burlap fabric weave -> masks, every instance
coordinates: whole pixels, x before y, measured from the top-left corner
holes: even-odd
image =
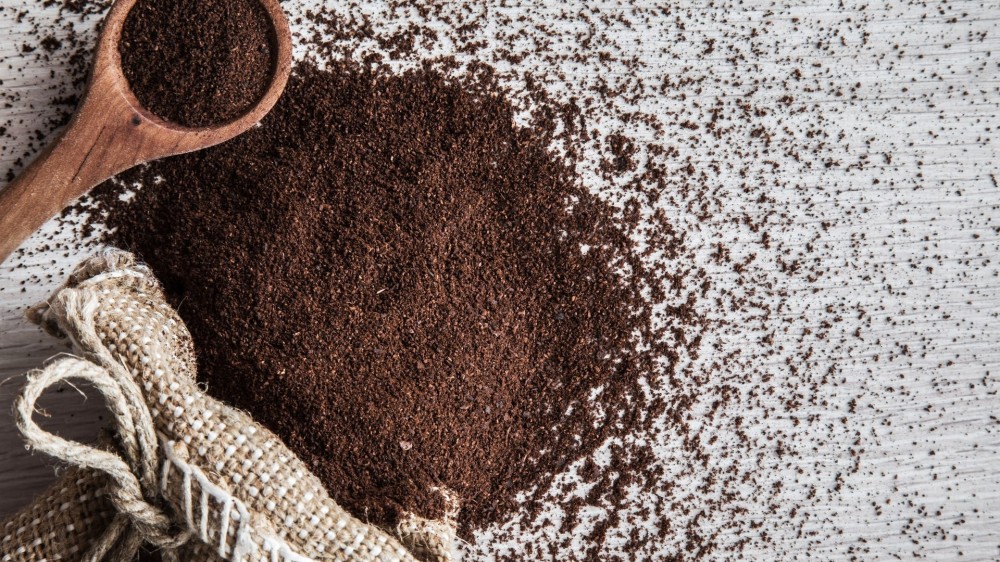
[[[29,375],[25,392],[19,401],[18,422],[30,445],[77,466],[67,469],[57,483],[23,511],[0,525],[0,562],[130,558],[141,541],[159,548],[164,559],[186,560],[305,561],[310,560],[404,562],[415,560],[442,562],[450,560],[455,533],[453,520],[428,521],[409,515],[391,532],[356,520],[330,499],[320,482],[276,436],[246,415],[206,395],[195,383],[195,359],[191,339],[181,320],[166,302],[156,278],[128,252],[110,250],[83,263],[53,296],[30,310],[27,316],[51,333],[71,339],[76,357],[64,357]],[[33,398],[55,383],[76,378],[86,380],[101,389],[118,424],[107,452],[49,436],[32,423]],[[149,442],[143,442],[144,419],[149,420]]]

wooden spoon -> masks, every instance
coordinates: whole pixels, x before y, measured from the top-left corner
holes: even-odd
[[[195,128],[184,127],[155,116],[140,105],[123,74],[118,46],[123,25],[136,0],[118,0],[110,10],[101,33],[84,98],[66,129],[13,181],[0,194],[0,263],[45,222],[99,183],[138,164],[173,155],[199,150],[228,140],[242,133],[261,120],[276,103],[284,88],[291,70],[291,37],[287,20],[277,0],[259,0],[273,24],[276,55],[271,82],[260,101],[243,116],[218,126]]]

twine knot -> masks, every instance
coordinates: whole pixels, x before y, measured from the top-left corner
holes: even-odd
[[[161,549],[165,560],[176,560],[175,549],[188,541],[191,532],[179,528],[171,517],[160,505],[158,479],[159,445],[151,415],[139,389],[126,368],[119,364],[111,364],[106,367],[84,360],[70,357],[56,361],[43,370],[29,374],[27,384],[15,404],[16,423],[29,448],[43,452],[73,465],[100,471],[108,477],[107,495],[117,513],[110,525],[88,550],[83,560],[133,560],[143,542]],[[120,455],[95,447],[67,440],[41,429],[33,420],[37,400],[49,387],[71,378],[88,382],[103,395],[116,425],[113,441]]]
[[[120,482],[112,478],[107,491],[110,502],[119,514],[123,514],[145,542],[162,549],[175,549],[188,541],[191,532],[179,530],[169,515],[161,508],[155,504],[155,498],[151,501],[144,497],[135,490],[123,487]]]

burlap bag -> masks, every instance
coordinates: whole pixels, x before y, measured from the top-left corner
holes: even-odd
[[[278,438],[247,415],[205,395],[195,383],[195,362],[190,335],[173,309],[165,303],[161,289],[151,273],[127,252],[110,250],[83,263],[53,296],[30,310],[27,316],[51,333],[71,339],[77,357],[64,357],[31,374],[15,408],[16,420],[29,446],[71,464],[57,483],[23,511],[0,525],[0,562],[55,560],[133,560],[141,544],[151,545],[166,560],[300,561],[313,560],[402,562],[416,560],[443,562],[450,560],[455,531],[452,518],[432,522],[408,515],[391,533],[353,518],[330,499],[320,482]],[[73,379],[87,381],[105,397],[116,426],[102,447],[69,442],[40,429],[33,420],[35,401],[48,387]]]

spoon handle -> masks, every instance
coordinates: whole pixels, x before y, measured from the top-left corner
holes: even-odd
[[[139,119],[129,119],[126,112],[118,110],[117,105],[104,99],[92,104],[89,99],[84,101],[79,111],[64,131],[26,168],[0,192],[0,264],[27,238],[47,221],[99,183],[144,160],[142,156],[143,140],[138,130],[145,122]]]
[[[55,140],[16,178],[0,192],[0,262],[4,261],[18,246],[45,222],[102,179],[103,174],[98,163],[98,155],[104,152],[99,145],[103,135],[102,129],[87,131],[77,119]]]

